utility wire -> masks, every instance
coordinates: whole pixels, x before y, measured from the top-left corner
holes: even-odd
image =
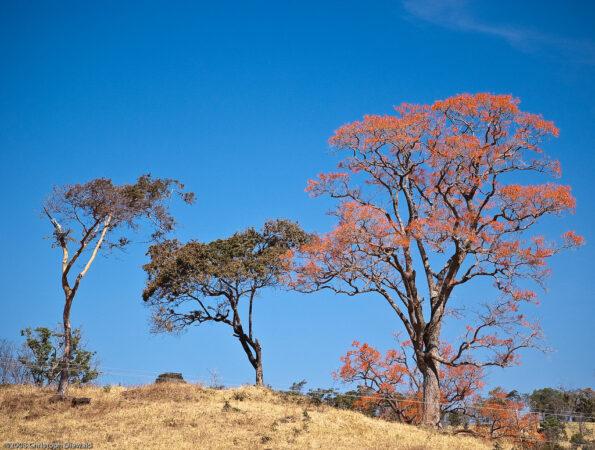
[[[517,413],[528,414],[541,414],[568,418],[573,417],[585,419],[595,419],[595,416],[589,415],[585,415],[571,411],[526,410],[513,408],[501,408],[466,405],[461,405],[460,409],[484,410],[499,411],[513,411]],[[133,378],[143,378],[148,379],[160,374],[160,372],[154,371],[146,371],[138,369],[126,369],[110,368],[106,367],[105,370],[101,369],[97,369],[100,375],[109,375]],[[393,396],[380,394],[362,394],[342,393],[334,391],[342,397],[393,401],[399,403],[406,403],[425,404],[423,400],[407,399],[400,399]],[[24,366],[30,368],[35,368],[48,369],[48,366],[25,363],[18,361],[12,361],[0,358],[0,361],[6,361],[9,365],[18,366]],[[69,364],[69,369],[87,369],[88,365]],[[190,383],[206,384],[205,379],[184,379]],[[244,381],[233,380],[237,382],[226,387],[237,387],[249,384]],[[448,406],[452,404],[440,402],[439,406]],[[60,369],[59,365],[52,368]],[[308,394],[299,394],[305,396]]]

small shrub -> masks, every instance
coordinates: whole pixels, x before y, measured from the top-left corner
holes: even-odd
[[[166,373],[159,374],[155,381],[155,383],[186,383],[181,373],[168,372]]]
[[[225,402],[222,409],[224,413],[225,412],[240,412],[241,410],[231,405],[228,400],[225,400]]]
[[[578,432],[573,434],[570,439],[570,442],[573,449],[591,450],[595,450],[595,441],[590,440],[582,433]]]
[[[237,391],[233,394],[232,398],[237,401],[243,401],[247,398],[247,394],[245,392],[241,391]]]
[[[547,416],[540,424],[540,431],[544,436],[546,441],[553,444],[556,444],[566,438],[565,426],[557,417],[553,416]]]
[[[297,381],[292,383],[289,389],[289,392],[296,394],[301,394],[307,382],[305,379],[300,380],[302,381]]]

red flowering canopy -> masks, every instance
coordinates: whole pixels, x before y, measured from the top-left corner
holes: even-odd
[[[546,138],[558,136],[558,129],[539,115],[520,111],[519,100],[509,95],[462,94],[428,105],[401,104],[394,115],[370,115],[338,129],[329,142],[346,156],[338,163],[338,171],[321,175],[308,183],[307,189],[313,196],[326,195],[339,200],[335,214],[339,221],[333,230],[314,239],[295,254],[295,287],[304,290],[330,289],[350,295],[375,292],[387,301],[403,323],[412,343],[420,371],[432,384],[424,383],[424,393],[431,384],[434,399],[438,398],[438,365],[509,365],[514,362],[516,349],[533,345],[540,331],[517,312],[519,301],[534,301],[537,295],[525,285],[526,278],[540,282],[547,275],[546,260],[563,248],[581,245],[584,239],[571,231],[566,232],[558,243],[527,233],[542,217],[574,210],[575,202],[569,186],[548,182],[539,184],[538,176],[560,177],[560,164],[543,153],[541,145]],[[490,278],[501,295],[465,331],[448,356],[440,353],[441,328],[453,289],[476,278]],[[438,413],[437,406],[432,406],[433,412],[424,422],[434,421]],[[529,332],[519,333],[518,326],[527,328]],[[425,405],[433,403],[424,397]]]

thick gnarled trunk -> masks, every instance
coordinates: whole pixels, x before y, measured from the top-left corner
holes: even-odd
[[[425,426],[436,427],[440,425],[441,415],[441,398],[440,377],[439,346],[440,338],[439,340],[441,326],[430,323],[425,330],[424,347],[423,352],[418,353],[418,367],[422,375],[422,405],[421,424]]]
[[[439,425],[441,417],[440,402],[440,397],[441,399],[438,373],[428,367],[428,370],[422,371],[423,380],[422,389],[422,398],[423,404],[421,420],[421,424],[427,426],[435,427]]]

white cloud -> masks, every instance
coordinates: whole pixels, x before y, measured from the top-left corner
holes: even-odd
[[[595,44],[589,40],[582,40],[553,35],[544,33],[524,27],[515,26],[504,24],[492,24],[475,17],[470,13],[467,0],[403,0],[402,3],[405,10],[414,17],[439,26],[459,31],[486,34],[503,39],[514,48],[525,52],[540,53],[577,62],[591,65],[595,64]]]

